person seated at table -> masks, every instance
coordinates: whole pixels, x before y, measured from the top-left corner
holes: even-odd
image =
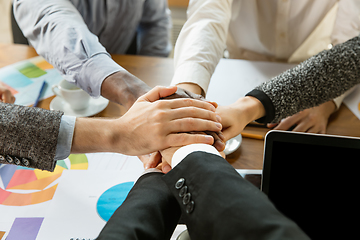
[[[215,141],[212,136],[204,134],[200,135],[193,135],[186,132],[199,131],[212,131],[217,132],[221,130],[221,125],[215,111],[214,105],[206,101],[190,99],[159,100],[176,92],[177,87],[157,87],[140,97],[128,111],[121,117],[117,119],[83,118],[78,118],[63,115],[61,111],[52,111],[13,104],[15,98],[6,87],[0,85],[0,164],[14,164],[27,167],[53,171],[56,165],[56,160],[64,159],[71,153],[109,152],[113,152],[136,156],[150,153],[173,146],[179,146],[191,143],[202,143],[211,144]]]
[[[219,106],[216,111],[221,117],[221,122],[223,127],[222,132],[225,139],[229,139],[241,133],[247,124],[254,121],[262,123],[270,123],[277,122],[286,117],[291,116],[306,109],[318,106],[329,100],[337,97],[349,90],[360,83],[360,36],[357,36],[328,50],[325,50],[306,60],[295,67],[290,69],[266,82],[261,84],[231,105],[220,108]],[[152,158],[148,165],[149,168],[157,166],[161,160]]]
[[[114,0],[110,1],[62,0],[51,1],[43,0],[22,0],[13,2],[13,10],[15,19],[31,46],[63,75],[66,80],[77,85],[95,98],[101,96],[124,106],[127,111],[137,99],[152,88],[113,61],[109,53],[114,54],[134,54],[167,57],[172,47],[169,40],[171,23],[169,11],[166,0],[156,0],[138,1],[126,0],[118,1]],[[173,97],[201,99],[201,97],[179,88]],[[224,149],[225,145],[218,133],[210,133],[214,138],[214,145],[220,150]]]
[[[352,38],[358,35],[360,27],[359,6],[354,0],[306,1],[298,1],[294,0],[282,1],[273,0],[267,1],[239,0],[191,0],[188,9],[188,19],[181,31],[176,43],[174,55],[175,65],[175,73],[172,80],[172,84],[205,96],[211,77],[226,47],[230,58],[263,61],[272,61],[298,63],[307,59],[316,53]],[[338,109],[345,95],[332,99],[322,104],[306,110],[270,125],[270,127],[276,126],[275,129],[286,130],[295,125],[294,131],[322,133],[326,132],[328,119],[333,112]],[[222,105],[217,110],[223,110]]]
[[[128,239],[161,240],[170,238],[182,214],[182,220],[186,225],[191,239],[310,239],[294,222],[281,214],[269,200],[266,195],[249,182],[241,177],[233,167],[225,160],[213,146],[202,144],[193,144],[178,148],[171,148],[161,151],[162,160],[172,165],[172,170],[166,174],[151,168],[139,178],[121,205],[110,218],[98,236],[97,240]]]
[[[136,99],[150,90],[149,86],[113,61],[109,53],[114,54],[134,54],[167,57],[171,49],[169,38],[170,34],[171,20],[166,0],[154,0],[140,1],[124,0],[120,1],[114,0],[109,1],[63,0],[50,1],[44,0],[21,0],[13,2],[13,10],[15,19],[24,35],[37,52],[64,75],[65,79],[75,84],[87,92],[93,97],[99,97],[100,95],[129,109]],[[182,91],[183,96],[189,96]]]
[[[139,178],[123,203],[115,212],[100,233],[97,239],[170,239],[182,213],[191,239],[305,239],[309,239],[299,228],[296,224],[279,213],[266,196],[239,175],[228,162],[221,158],[219,152],[211,146],[200,144],[193,144],[185,146],[166,149],[157,154],[156,161],[170,164],[174,168],[165,174],[154,169],[149,169]],[[249,121],[256,120],[266,122],[275,121],[309,107],[313,107],[336,97],[360,83],[360,37],[358,36],[327,51],[323,51],[297,66],[258,86],[244,97],[238,100],[234,107],[238,116],[229,116],[230,120],[235,121],[230,126],[239,129],[244,128]],[[308,94],[302,94],[305,89]]]

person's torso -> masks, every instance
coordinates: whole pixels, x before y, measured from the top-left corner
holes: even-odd
[[[82,16],[86,24],[91,32],[98,36],[100,43],[106,48],[108,52],[119,54],[125,53],[135,35],[138,26],[141,20],[143,12],[143,7],[145,0],[70,0]]]
[[[350,8],[353,0],[345,1],[342,6],[338,7],[341,4],[336,0],[329,0],[325,1],[319,0],[304,0],[300,1],[292,0],[233,0],[232,17],[229,27],[229,34],[227,44],[231,58],[242,58],[251,60],[282,61],[287,61],[300,47],[304,48],[303,43],[308,40],[307,48],[311,48],[312,42],[318,44],[322,44],[322,46],[317,46],[315,50],[304,49],[312,54],[327,48],[329,44],[337,43],[344,39],[350,39],[358,34],[358,23],[352,24],[353,19],[358,19],[358,11]],[[334,34],[334,28],[339,24],[338,20],[342,21],[346,24],[342,17],[348,17],[350,27],[345,31],[341,31],[341,40],[335,38],[340,34]],[[307,56],[305,55],[299,59],[303,60]],[[348,11],[346,16],[344,9]]]

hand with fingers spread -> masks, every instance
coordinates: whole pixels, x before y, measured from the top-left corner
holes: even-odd
[[[121,118],[112,120],[78,118],[77,123],[84,123],[75,125],[73,144],[73,152],[85,152],[104,151],[119,152],[124,154],[137,156],[152,153],[159,150],[168,148],[172,146],[181,146],[193,143],[213,144],[214,140],[212,136],[205,134],[191,134],[188,132],[201,132],[206,131],[219,132],[222,126],[217,117],[214,106],[209,102],[192,99],[177,99],[169,100],[161,99],[176,92],[177,87],[156,87],[140,97],[128,111]],[[78,134],[76,132],[87,131],[89,134]],[[88,136],[93,134],[94,138]],[[80,136],[87,136],[85,139]],[[102,144],[98,143],[103,140]]]
[[[134,144],[128,143],[128,149],[132,149],[130,155],[142,152],[147,149],[151,152],[173,146],[180,146],[192,143],[199,142],[213,144],[213,137],[206,135],[193,135],[187,133],[194,131],[212,131],[216,132],[220,131],[222,127],[216,116],[215,107],[210,103],[193,99],[189,99],[157,100],[172,94],[176,91],[176,87],[166,88],[158,87],[139,98],[131,108],[121,117],[121,125],[127,129],[127,134],[122,137],[134,139]]]
[[[14,96],[8,88],[1,84],[0,85],[0,101],[6,103],[13,103],[15,102],[15,98]]]
[[[268,128],[273,128],[276,130],[288,130],[295,126],[291,131],[299,132],[320,133],[324,134],[326,131],[328,120],[331,114],[335,111],[336,107],[332,100],[313,108],[306,109],[292,116],[290,116],[282,120],[280,123],[268,124]]]
[[[165,98],[166,99],[188,98],[206,101],[212,104],[216,107],[218,106],[217,103],[213,102],[207,101],[202,95],[194,93],[189,90],[195,90],[190,88],[191,89],[187,90],[187,86],[186,84],[185,88],[178,87],[176,92],[173,94]],[[224,137],[221,131],[215,132],[209,131],[205,131],[206,134],[211,135],[214,139],[214,141],[213,146],[219,151],[223,151],[225,148],[225,144]],[[219,115],[217,120],[221,121],[221,119]]]
[[[222,106],[218,107],[216,111],[220,116],[222,120],[221,121],[223,127],[222,131],[225,141],[226,141],[240,134],[243,130],[247,124],[265,115],[265,111],[260,101],[253,97],[248,96],[246,97],[240,98],[234,103],[230,105],[226,106]]]

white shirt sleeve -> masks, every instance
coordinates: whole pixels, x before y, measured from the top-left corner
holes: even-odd
[[[178,164],[185,158],[190,154],[198,151],[205,152],[220,156],[221,157],[220,153],[216,150],[216,148],[211,145],[205,144],[189,144],[191,145],[184,146],[178,149],[174,154],[172,158],[172,162],[171,164],[173,169]]]
[[[14,15],[22,31],[32,46],[36,49],[37,53],[43,57],[63,74],[66,80],[74,83],[81,88],[88,92],[91,96],[96,97],[100,96],[101,84],[106,77],[118,71],[127,71],[112,60],[110,56],[94,34],[90,32],[80,14],[70,1],[62,0],[54,0],[50,1],[44,0],[31,1],[23,0],[17,0],[13,2],[14,6]]]
[[[212,75],[217,65],[225,50],[229,24],[231,17],[231,10],[232,0],[190,0],[188,10],[188,19],[184,25],[177,40],[175,48],[174,56],[175,72],[172,80],[171,85],[175,85],[181,83],[194,83],[200,86],[206,93]]]

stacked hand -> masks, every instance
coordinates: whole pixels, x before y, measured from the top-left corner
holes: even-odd
[[[163,98],[175,93],[178,87],[157,87],[140,97],[122,117],[115,119],[77,118],[76,123],[73,140],[72,153],[93,152],[118,152],[124,154],[137,156],[146,154],[150,154],[156,151],[176,146],[181,146],[193,143],[213,144],[214,140],[213,137],[206,134],[201,134],[193,135],[188,132],[196,132],[211,131],[216,132],[220,131],[222,127],[215,112],[215,107],[209,102],[192,99],[179,99],[167,100]]]
[[[0,84],[0,101],[6,103],[13,103],[15,102],[15,98],[14,96],[8,88]]]
[[[187,99],[158,100],[164,98],[176,92],[177,87],[156,87],[138,99],[130,109],[119,119],[119,123],[123,128],[127,129],[126,134],[121,136],[127,139],[134,139],[134,141],[128,141],[126,148],[126,154],[131,155],[136,155],[145,154],[173,146],[181,146],[193,143],[199,143],[212,144],[214,140],[212,136],[201,134],[193,135],[188,132],[208,131],[219,132],[222,126],[215,112],[215,107],[209,102],[186,98]]]

